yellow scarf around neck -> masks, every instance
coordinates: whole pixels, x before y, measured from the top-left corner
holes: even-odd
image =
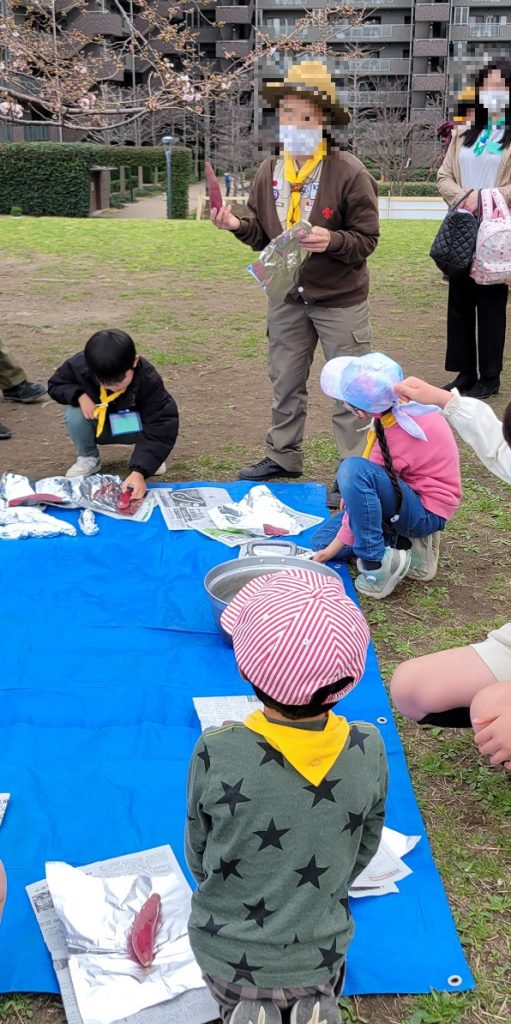
[[[100,387],[100,402],[98,403],[94,412],[94,416],[98,421],[96,431],[96,437],[99,438],[104,430],[108,408],[108,405],[125,393],[126,388],[108,395],[107,390],[102,384]]]
[[[287,228],[289,229],[299,222],[301,217],[300,210],[301,187],[305,181],[327,154],[327,145],[326,140],[322,140],[313,156],[309,158],[303,166],[299,169],[296,168],[293,158],[286,151],[284,154],[284,175],[285,179],[291,186],[290,202],[287,214]]]
[[[376,433],[373,427],[368,431],[366,446],[362,455],[362,458],[369,459],[376,440]],[[395,425],[397,421],[392,413],[389,412],[382,415],[380,418],[383,428],[387,428]]]
[[[302,729],[270,722],[262,711],[257,711],[248,716],[243,723],[247,728],[263,736],[273,748],[281,753],[297,772],[317,787],[328,773],[344,748],[349,734],[349,726],[346,719],[329,712],[326,725],[323,731]]]

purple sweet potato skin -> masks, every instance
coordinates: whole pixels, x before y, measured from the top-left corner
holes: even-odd
[[[157,894],[153,894],[142,907],[135,920],[131,934],[131,945],[133,953],[136,958],[143,967],[150,966],[154,958],[154,939],[161,906],[161,897]]]
[[[214,209],[218,210],[222,207],[223,203],[220,187],[219,186],[212,166],[209,162],[205,162],[205,171],[207,179],[208,193],[210,204],[210,210]]]

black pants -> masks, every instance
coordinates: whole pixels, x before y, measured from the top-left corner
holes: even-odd
[[[460,278],[450,280],[448,302],[446,370],[470,374],[476,377],[478,364],[480,378],[485,379],[499,376],[502,366],[506,327],[506,308],[508,293],[508,285],[479,285],[467,274]],[[477,344],[476,341],[476,313],[477,315]]]

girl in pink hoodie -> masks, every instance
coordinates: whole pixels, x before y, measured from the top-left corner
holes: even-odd
[[[459,454],[453,434],[437,407],[412,403],[402,404],[394,389],[404,377],[400,366],[382,353],[371,353],[360,358],[339,358],[329,361],[322,370],[321,385],[325,393],[343,402],[364,419],[372,419],[364,456],[347,458],[340,465],[338,480],[342,497],[341,511],[327,526],[332,530],[340,526],[334,539],[314,556],[316,561],[323,562],[336,558],[348,546],[356,556],[359,573],[354,583],[359,593],[379,599],[388,596],[405,576],[425,580],[432,579],[437,570],[440,533],[459,506],[461,498],[461,484]]]

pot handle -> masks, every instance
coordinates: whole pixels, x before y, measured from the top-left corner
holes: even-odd
[[[273,548],[278,545],[279,547],[288,549],[288,553],[289,557],[295,557],[297,550],[297,545],[293,542],[280,538],[275,541],[255,540],[248,543],[246,552],[247,557],[254,556],[254,547],[267,549],[267,552],[271,554]]]

